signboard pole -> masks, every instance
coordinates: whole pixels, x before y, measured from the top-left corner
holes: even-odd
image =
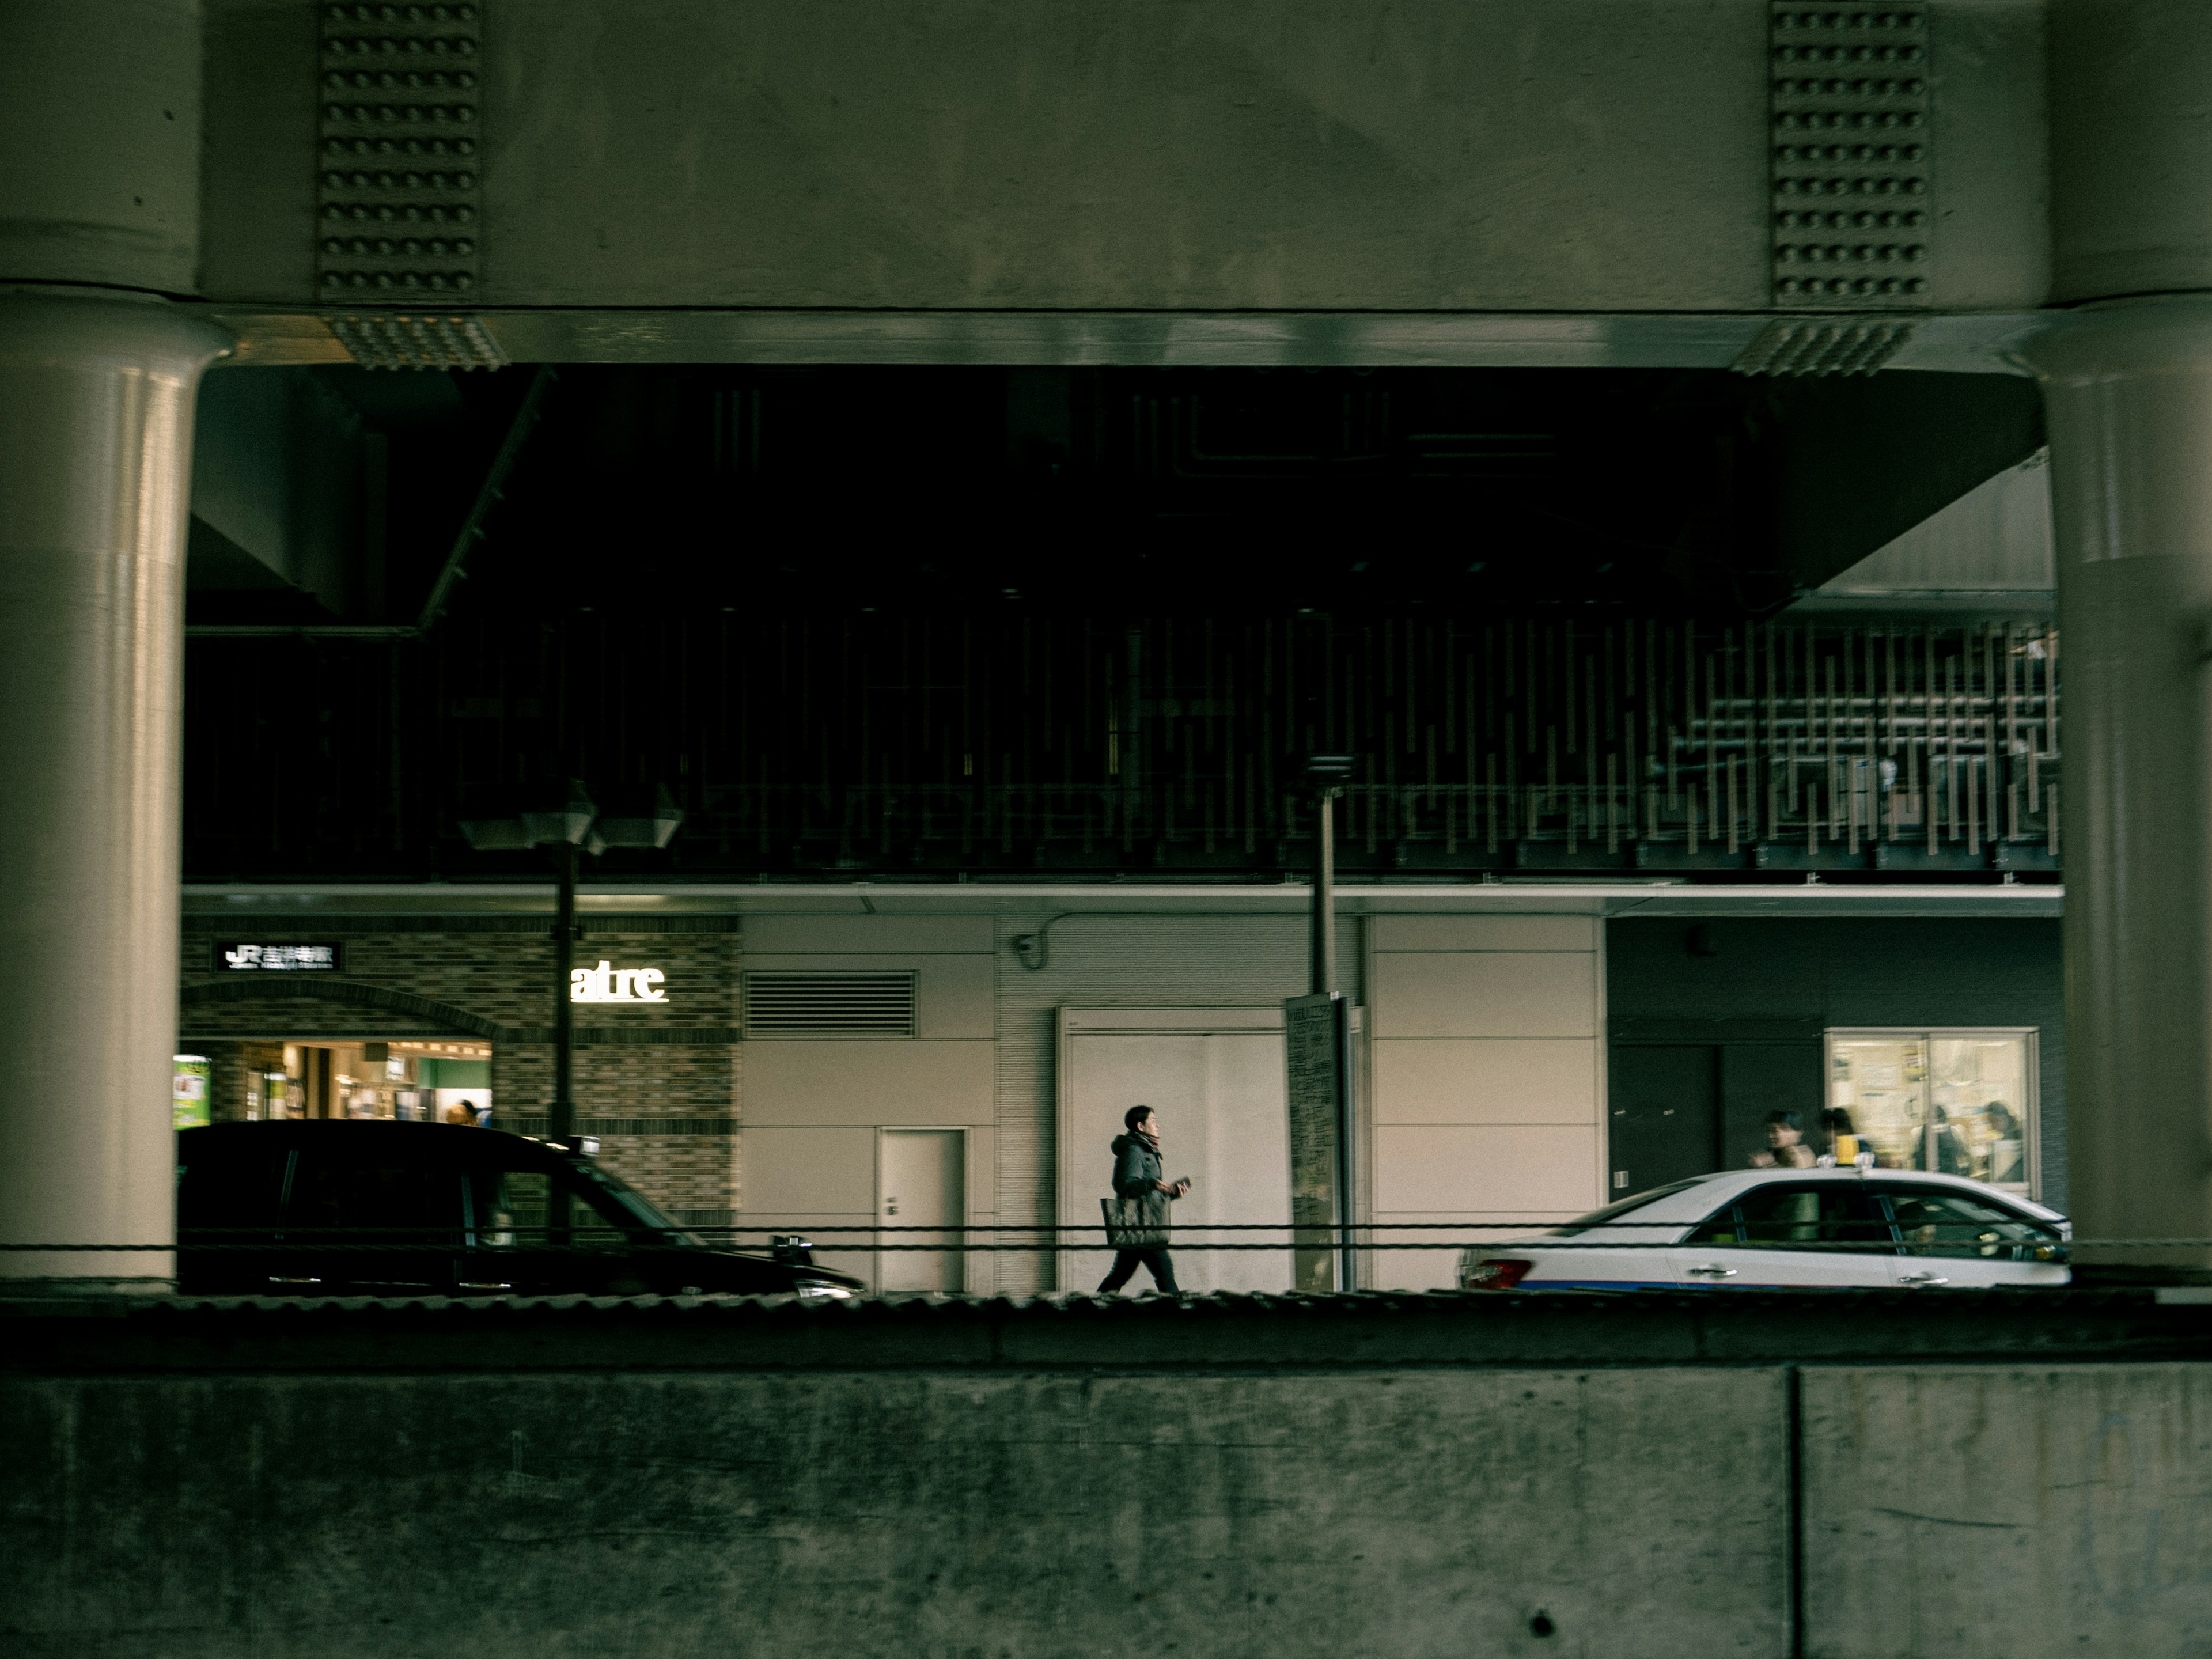
[[[1328,779],[1349,769],[1348,757],[1317,757],[1308,768],[1317,784],[1309,994],[1284,1003],[1291,1172],[1294,1287],[1303,1291],[1351,1290],[1357,1285],[1357,1254],[1352,1243],[1352,1109],[1349,1003],[1335,988],[1334,869],[1334,801],[1340,791]]]

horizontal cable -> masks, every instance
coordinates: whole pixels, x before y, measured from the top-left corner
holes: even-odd
[[[1158,1248],[1212,1252],[1355,1249],[1491,1250],[1518,1247],[1543,1251],[1691,1249],[1886,1255],[2024,1249],[2212,1249],[2212,1239],[2051,1240],[1850,1241],[1755,1240],[1741,1242],[1595,1240],[1374,1240],[1360,1227],[1348,1234],[1317,1226],[1277,1230],[1308,1235],[1301,1238],[1242,1243],[1216,1242],[1172,1231]],[[393,1230],[361,1230],[363,1238],[332,1241],[282,1237],[231,1243],[192,1241],[179,1244],[0,1243],[0,1253],[101,1254],[227,1253],[301,1254],[439,1253],[464,1249],[496,1253],[530,1250],[605,1255],[681,1252],[687,1247],[641,1236],[602,1241],[552,1242],[555,1232],[601,1232],[593,1227],[566,1230],[509,1228],[499,1230],[502,1237],[526,1243],[466,1243],[447,1232],[395,1242],[370,1242],[371,1237],[389,1240]],[[849,1249],[951,1254],[1117,1249],[1101,1228],[1068,1239],[997,1243],[953,1242],[884,1243],[854,1240]]]

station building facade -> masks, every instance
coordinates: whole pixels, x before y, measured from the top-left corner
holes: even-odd
[[[879,1287],[1012,1293],[1088,1285],[1102,1271],[1094,1229],[1112,1134],[1131,1103],[1158,1109],[1173,1169],[1195,1183],[1179,1212],[1187,1288],[1279,1288],[1290,1270],[1280,1252],[1199,1249],[1240,1239],[1213,1227],[1289,1219],[1281,1000],[1306,991],[1308,925],[1302,885],[1039,890],[977,885],[762,887],[587,893],[575,960],[592,977],[574,1010],[578,1131],[598,1137],[605,1163],[685,1225],[738,1228],[740,1243],[795,1230]],[[1358,1214],[1382,1226],[1362,1273],[1371,1286],[1449,1284],[1455,1252],[1419,1247],[1572,1216],[1670,1178],[1749,1162],[1772,1112],[1794,1112],[1811,1139],[1838,1105],[1886,1162],[1968,1172],[2065,1206],[2065,1108],[2057,888],[1814,889],[1552,882],[1441,890],[1379,885],[1346,890],[1338,976],[1356,1008]],[[187,892],[178,1050],[204,1079],[207,1115],[433,1116],[543,1134],[553,1058],[550,917],[526,890],[207,888]],[[1002,1249],[957,1255],[877,1250],[895,1229],[962,1226]],[[245,945],[316,965],[268,969],[238,962]]]

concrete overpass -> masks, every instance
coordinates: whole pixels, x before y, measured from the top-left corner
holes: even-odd
[[[1523,5],[832,5],[790,15],[711,5],[88,3],[0,13],[0,721],[14,736],[15,817],[0,848],[0,1115],[16,1150],[0,1194],[10,1237],[160,1237],[167,1214],[167,1127],[152,1112],[174,1025],[181,568],[198,378],[348,361],[382,367],[587,362],[1676,367],[1871,383],[1833,398],[1833,437],[1805,516],[1931,490],[1908,523],[2021,459],[1973,389],[1978,376],[2039,381],[2051,435],[2073,710],[2066,796],[2075,1208],[2085,1234],[2212,1235],[2212,908],[2201,843],[2209,779],[2201,666],[2212,573],[2205,556],[2212,144],[2189,112],[2212,56],[2212,19],[2185,0],[1944,0],[1938,4],[1581,0]],[[270,512],[245,556],[306,571],[316,536]],[[254,418],[299,434],[304,460],[267,487],[311,500],[315,419],[279,402]],[[116,1265],[25,1255],[20,1271],[161,1279],[162,1255]]]

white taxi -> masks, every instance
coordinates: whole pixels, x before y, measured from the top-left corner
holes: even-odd
[[[1845,1167],[1712,1173],[1638,1194],[1541,1235],[1468,1250],[1461,1257],[1459,1283],[1463,1289],[1580,1289],[1830,1287],[1976,1288],[2066,1285],[2069,1225],[2060,1213],[2013,1194],[1962,1177],[1901,1170]]]

